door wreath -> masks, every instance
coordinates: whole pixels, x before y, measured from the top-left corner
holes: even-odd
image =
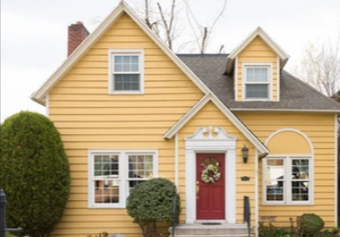
[[[220,179],[221,175],[222,174],[218,172],[218,166],[214,164],[209,164],[202,172],[201,177],[202,181],[206,183],[214,183]],[[211,176],[209,176],[210,171],[211,172],[214,174]]]

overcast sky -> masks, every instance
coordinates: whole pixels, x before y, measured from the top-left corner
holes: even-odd
[[[118,4],[119,0],[60,0],[56,1],[36,0],[1,0],[1,123],[7,117],[22,110],[30,110],[45,113],[44,107],[30,100],[30,96],[61,64],[66,57],[67,45],[67,25],[82,20],[91,33],[98,25],[112,10]],[[229,52],[234,48],[257,27],[261,26],[290,56],[289,67],[300,62],[304,48],[308,42],[335,40],[340,31],[340,0],[227,0],[227,9],[215,28],[212,40],[208,52],[216,52],[222,44],[225,45],[225,52]],[[222,5],[222,0],[191,0],[192,10],[202,25],[211,25],[215,16]],[[191,38],[192,33],[188,27],[185,9],[182,3],[183,10],[177,22],[177,26],[181,33],[180,42]],[[129,0],[130,4],[135,7],[140,5],[145,0]],[[170,0],[160,0],[165,9]],[[185,49],[189,52],[194,45]]]

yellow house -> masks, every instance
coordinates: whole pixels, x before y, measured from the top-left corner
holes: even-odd
[[[71,167],[71,192],[64,215],[52,234],[56,236],[81,237],[106,231],[110,233],[121,233],[128,237],[137,236],[141,231],[128,215],[125,208],[130,189],[147,179],[161,177],[169,179],[177,185],[181,198],[180,227],[196,227],[207,222],[217,222],[226,228],[243,228],[244,196],[250,197],[251,224],[257,236],[258,222],[270,220],[279,225],[287,225],[290,217],[296,217],[304,213],[315,213],[323,218],[327,227],[337,226],[337,143],[337,117],[340,112],[340,105],[324,96],[283,69],[289,56],[259,27],[230,54],[193,54],[177,55],[168,48],[125,3],[121,2],[94,32],[87,37],[88,33],[79,21],[77,26],[81,35],[69,37],[70,55],[51,77],[32,95],[32,99],[46,107],[48,117],[53,121],[61,134]],[[213,164],[218,170],[218,176],[214,177],[211,171],[205,176],[205,167]]]

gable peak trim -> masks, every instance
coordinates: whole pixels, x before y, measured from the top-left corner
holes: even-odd
[[[58,81],[62,79],[65,75],[80,59],[112,26],[119,18],[123,13],[128,14],[135,22],[161,49],[165,53],[193,82],[204,94],[210,93],[210,89],[190,70],[188,66],[184,64],[172,50],[158,37],[156,35],[134,11],[125,1],[121,1],[119,4],[105,19],[96,29],[93,33],[88,36],[61,65],[48,79],[48,80],[44,82],[42,86],[31,95],[31,99],[39,103],[40,104],[45,105],[45,97],[50,90],[55,86]]]
[[[280,65],[281,70],[289,59],[289,55],[274,41],[271,38],[261,27],[257,27],[247,38],[230,53],[228,57],[227,64],[226,73],[231,73],[232,69],[233,69],[234,61],[238,54],[250,43],[257,37],[259,36],[262,40],[264,40],[267,45],[279,56],[281,62]]]
[[[261,157],[264,157],[269,154],[269,151],[265,145],[245,126],[226,106],[213,94],[209,93],[202,98],[178,121],[162,136],[166,139],[170,139],[174,137],[191,119],[193,117],[211,100],[218,109],[235,125],[235,127],[239,129],[244,135],[255,147],[259,152]]]

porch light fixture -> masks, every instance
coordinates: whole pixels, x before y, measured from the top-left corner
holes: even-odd
[[[242,151],[243,163],[247,163],[248,161],[248,153],[249,149],[244,145],[244,146],[241,151]]]

